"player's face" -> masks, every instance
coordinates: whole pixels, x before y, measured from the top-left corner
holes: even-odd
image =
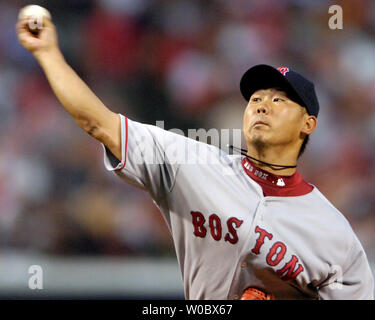
[[[298,148],[301,137],[301,131],[303,134],[307,114],[306,109],[288,98],[285,92],[274,88],[255,91],[251,97],[244,113],[243,132],[248,144],[273,145],[282,145],[295,144]]]

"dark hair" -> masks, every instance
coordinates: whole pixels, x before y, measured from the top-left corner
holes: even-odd
[[[298,158],[302,155],[305,150],[307,144],[309,140],[309,135],[306,135],[306,136],[301,146],[298,156]]]

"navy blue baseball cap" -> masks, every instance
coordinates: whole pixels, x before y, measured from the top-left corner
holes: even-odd
[[[245,72],[241,79],[240,88],[243,97],[248,101],[254,92],[261,89],[274,88],[279,88],[285,91],[290,99],[294,101],[307,109],[308,114],[317,117],[319,112],[319,105],[315,90],[314,84],[303,76],[287,67],[283,66],[276,69],[271,66],[262,64],[260,65],[256,65]]]

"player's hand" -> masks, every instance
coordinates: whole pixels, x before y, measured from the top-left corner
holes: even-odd
[[[16,28],[17,33],[20,44],[37,58],[41,55],[58,49],[58,39],[56,29],[53,23],[48,19],[44,17],[44,22],[43,29],[39,30],[37,34],[32,33],[29,27],[30,23],[30,19],[23,19],[18,21]]]

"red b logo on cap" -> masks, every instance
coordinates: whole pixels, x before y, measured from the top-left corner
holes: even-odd
[[[286,73],[289,72],[289,68],[284,66],[282,66],[276,69],[285,76]]]

